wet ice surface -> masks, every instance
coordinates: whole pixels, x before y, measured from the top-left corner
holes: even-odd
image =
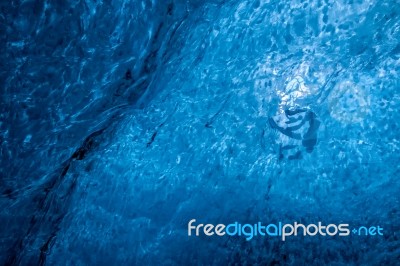
[[[86,2],[64,5],[25,3],[2,4],[4,24],[8,25],[3,38],[2,69],[1,162],[1,221],[5,226],[0,230],[1,260],[16,264],[34,261],[51,264],[108,264],[112,263],[155,264],[297,263],[393,263],[399,255],[398,223],[399,189],[399,119],[400,7],[396,1],[315,1],[308,3],[297,1],[245,1],[172,3],[128,1],[114,4]],[[386,229],[383,238],[299,238],[283,243],[279,239],[254,238],[250,243],[241,238],[187,238],[187,222],[193,218],[206,223],[300,221],[306,223],[327,222],[380,225]]]

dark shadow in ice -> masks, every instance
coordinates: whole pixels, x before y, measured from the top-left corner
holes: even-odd
[[[311,153],[313,150],[317,142],[317,132],[320,125],[320,122],[316,117],[315,113],[311,112],[309,114],[309,127],[307,131],[303,136],[302,144],[306,149],[307,152]]]
[[[317,143],[317,135],[320,124],[320,122],[313,111],[303,108],[298,108],[294,109],[288,109],[283,112],[285,113],[273,118],[268,118],[268,122],[271,128],[290,138],[288,143],[281,143],[279,149],[279,158],[280,160],[284,159],[286,153],[289,160],[297,160],[302,159],[301,147],[300,144],[295,143],[293,144],[294,141],[301,141],[301,145],[305,148],[306,152],[311,153]],[[280,120],[284,120],[284,124],[279,123]],[[291,143],[290,140],[294,140]]]

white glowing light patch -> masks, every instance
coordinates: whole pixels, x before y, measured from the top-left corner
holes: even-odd
[[[296,100],[304,98],[309,95],[311,94],[311,92],[309,88],[305,85],[305,83],[304,79],[300,76],[295,76],[294,78],[287,83],[284,90],[277,90],[277,93],[281,100],[280,104],[279,105],[279,112],[283,113],[282,112],[289,107],[293,107],[296,106]]]

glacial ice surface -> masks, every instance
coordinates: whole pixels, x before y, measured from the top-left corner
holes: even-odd
[[[0,136],[1,142],[0,261],[11,264],[88,265],[127,264],[131,265],[224,264],[337,264],[394,264],[400,257],[399,182],[400,144],[399,140],[400,6],[399,1],[318,0],[306,1],[156,1],[14,1],[1,3],[2,44],[1,51],[1,97]],[[379,225],[385,229],[383,237],[297,237],[284,242],[277,238],[256,237],[249,242],[242,237],[187,237],[187,222],[192,219],[205,223],[258,222],[349,223],[353,225]]]

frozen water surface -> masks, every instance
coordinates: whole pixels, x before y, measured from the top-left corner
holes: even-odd
[[[128,264],[133,265],[186,265],[321,264],[394,264],[400,259],[399,180],[400,144],[399,140],[400,4],[397,0],[390,1],[325,0],[313,1],[152,1],[2,1],[1,5],[1,96],[0,137],[1,141],[0,258],[5,264],[92,265]],[[187,222],[193,218],[205,223],[266,222],[340,223],[380,225],[385,229],[383,237],[297,237],[284,242],[277,238],[255,237],[251,242],[239,237],[187,237]]]

